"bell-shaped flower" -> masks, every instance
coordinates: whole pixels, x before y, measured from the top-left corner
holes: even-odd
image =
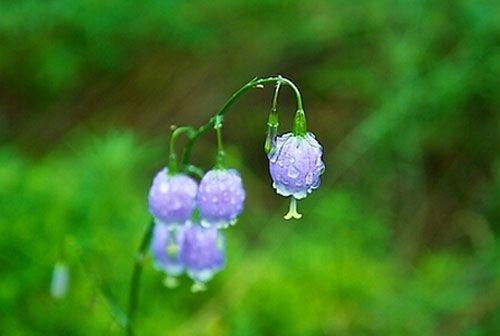
[[[196,197],[198,189],[197,182],[189,176],[182,174],[168,175],[168,169],[165,168],[156,175],[151,186],[148,199],[150,212],[154,217],[156,222],[171,226],[182,225],[191,218],[192,213],[196,205]]]
[[[285,196],[293,196],[289,214],[284,218],[300,218],[301,215],[296,212],[296,200],[304,198],[315,189],[320,186],[320,176],[325,171],[325,166],[322,160],[322,147],[310,131],[303,135],[295,135],[291,133],[286,133],[276,138],[273,147],[268,155],[270,172],[273,182],[273,186],[278,194]]]
[[[214,274],[222,269],[225,263],[225,242],[222,234],[217,228],[206,228],[193,224],[186,227],[184,233],[180,253],[180,258],[185,267],[187,273],[194,282],[193,291],[204,289],[204,284],[212,278]]]
[[[165,284],[169,287],[174,287],[177,282],[175,278],[183,273],[184,267],[180,259],[179,254],[183,240],[184,227],[180,226],[181,227],[172,228],[158,222],[154,227],[152,237],[151,246],[151,250],[155,267],[158,269],[163,271],[166,275]]]
[[[214,169],[207,172],[203,177],[200,183],[197,199],[200,213],[201,225],[207,227],[225,228],[235,223],[238,215],[242,212],[245,198],[245,192],[240,175],[236,169]]]

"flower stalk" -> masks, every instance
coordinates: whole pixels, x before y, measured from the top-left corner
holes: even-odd
[[[184,148],[182,156],[182,164],[185,165],[189,163],[192,150],[194,144],[197,139],[204,135],[213,128],[220,119],[219,118],[224,116],[230,107],[245,93],[251,89],[256,88],[261,88],[265,85],[270,83],[290,86],[294,92],[296,99],[297,110],[295,119],[299,119],[302,126],[298,127],[298,131],[301,132],[305,129],[305,117],[303,108],[302,97],[296,85],[290,80],[281,76],[272,76],[274,77],[258,78],[254,78],[235,92],[223,105],[213,117],[205,124],[201,126],[196,130],[188,134],[188,140]]]
[[[142,276],[143,265],[147,255],[147,251],[150,243],[154,226],[154,221],[151,221],[147,227],[143,235],[137,254],[135,261],[134,266],[133,272],[131,277],[129,294],[127,315],[126,326],[126,335],[130,336],[134,335],[133,322],[138,305],[139,299],[138,301],[139,296],[138,293],[140,285],[141,276]]]
[[[267,134],[264,146],[264,150],[266,154],[269,154],[273,147],[275,139],[277,135],[279,123],[277,104],[278,102],[278,97],[281,86],[281,82],[278,82],[275,87],[272,103],[271,109],[269,113],[267,125]]]

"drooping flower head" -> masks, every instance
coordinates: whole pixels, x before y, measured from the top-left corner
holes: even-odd
[[[172,228],[160,223],[154,225],[151,246],[151,250],[156,268],[157,268],[163,271],[169,276],[173,277],[181,275],[183,273],[184,267],[180,259],[179,254],[183,240],[184,227],[180,227]]]
[[[200,183],[198,195],[198,204],[201,220],[201,225],[205,227],[210,227],[225,228],[235,223],[238,215],[242,212],[245,198],[245,192],[240,175],[236,169],[214,169],[207,172],[203,177]]]
[[[205,228],[194,224],[186,227],[184,233],[182,247],[180,251],[180,258],[185,267],[187,273],[196,283],[200,285],[211,279],[213,275],[224,267],[225,259],[224,253],[225,247],[224,237],[218,229],[214,228]]]
[[[269,161],[270,172],[273,182],[273,186],[280,195],[293,197],[293,201],[304,198],[320,185],[320,175],[324,172],[325,166],[322,160],[322,147],[310,131],[303,135],[295,135],[291,133],[284,134],[276,138],[273,148],[268,155]]]
[[[196,181],[190,177],[184,174],[169,175],[166,168],[158,173],[155,177],[149,192],[149,210],[154,217],[157,223],[161,223],[169,226],[182,225],[189,220],[196,205],[196,197],[198,189]]]

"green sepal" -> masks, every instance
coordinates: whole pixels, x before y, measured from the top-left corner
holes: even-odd
[[[294,119],[293,130],[293,134],[296,136],[303,136],[307,134],[307,124],[304,110],[299,108],[296,112]]]

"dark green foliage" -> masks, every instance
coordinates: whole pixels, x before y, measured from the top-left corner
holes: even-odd
[[[228,269],[216,276],[206,293],[191,295],[187,279],[173,292],[163,287],[161,274],[146,263],[137,322],[139,335],[496,335],[500,329],[499,301],[500,141],[500,14],[500,8],[496,1],[365,1],[230,1],[116,0],[0,1],[0,280],[0,335],[120,335],[134,255],[149,219],[145,197],[154,172],[167,163],[167,138],[170,124],[202,124],[233,91],[256,75],[287,75],[301,87],[308,124],[325,148],[326,170],[321,188],[298,205],[305,217],[299,222],[282,221],[287,201],[275,195],[269,183],[263,144],[273,89],[251,92],[226,115],[225,144],[229,163],[241,169],[248,195],[244,215],[228,235]],[[53,263],[63,258],[69,263],[71,278],[67,299],[55,302],[48,293]],[[215,152],[215,136],[211,135],[192,152],[197,165],[211,166]],[[280,131],[291,130],[294,101],[285,89],[279,103]]]

